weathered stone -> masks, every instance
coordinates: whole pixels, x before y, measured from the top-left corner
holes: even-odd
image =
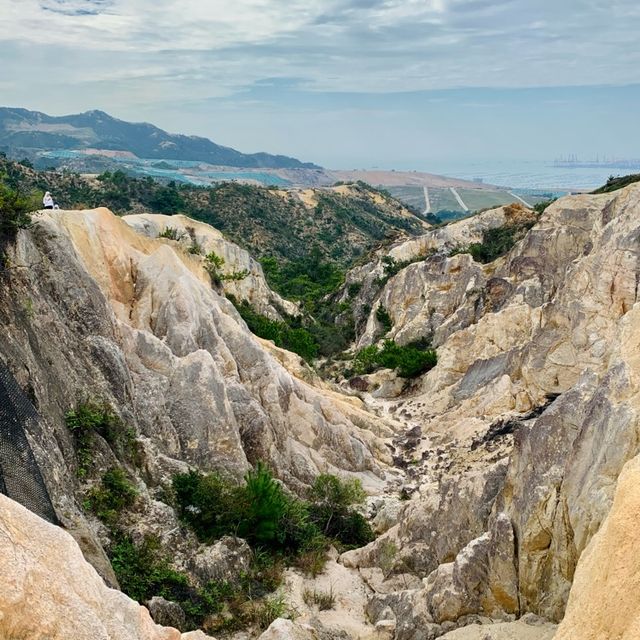
[[[607,517],[582,554],[576,570],[565,617],[559,627],[555,640],[599,640],[605,638],[615,638],[621,640],[631,640],[640,637],[640,613],[638,609],[637,596],[640,586],[640,557],[637,552],[640,535],[638,527],[638,516],[640,512],[640,458],[636,457],[625,465],[618,481],[612,507]]]
[[[173,627],[177,629],[183,629],[186,621],[186,616],[184,611],[178,603],[170,601],[158,596],[154,596],[146,605],[152,618],[158,625]]]
[[[237,537],[225,536],[213,544],[202,549],[191,559],[190,568],[192,573],[202,586],[211,581],[229,582],[234,585],[239,581],[242,575],[248,572],[253,555],[252,551],[247,542]]]
[[[290,620],[280,618],[274,621],[265,632],[260,635],[259,640],[318,640],[318,634],[311,626],[298,624]]]
[[[510,521],[505,514],[499,514],[495,520],[491,531],[472,541],[458,554],[454,562],[442,565],[426,579],[424,595],[435,623],[454,622],[469,614],[478,613],[497,619],[506,615],[518,613],[519,609],[516,572],[514,558],[515,541]]]
[[[120,592],[107,587],[93,568],[85,561],[79,548],[71,536],[61,529],[46,522],[0,493],[0,564],[2,568],[2,588],[0,594],[0,637],[29,640],[132,640],[186,640],[177,629],[155,625],[148,611]]]

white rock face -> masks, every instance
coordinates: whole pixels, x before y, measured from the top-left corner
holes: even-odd
[[[207,640],[203,633],[182,635],[176,629],[155,625],[147,610],[118,591],[108,588],[93,568],[87,563],[73,538],[61,529],[42,520],[18,504],[0,494],[0,565],[2,569],[2,588],[0,592],[0,637],[4,639],[37,640],[157,640]]]
[[[445,633],[452,639],[547,640],[554,630],[523,616],[531,612],[557,623],[571,604],[558,638],[607,638],[607,612],[621,606],[616,638],[636,638],[634,563],[624,561],[636,542],[635,464],[617,481],[626,463],[640,455],[640,308],[636,283],[640,281],[640,185],[609,194],[573,196],[554,203],[510,254],[490,265],[478,266],[466,256],[434,256],[410,266],[388,281],[382,294],[395,323],[391,333],[401,342],[433,332],[439,364],[400,395],[386,374],[377,377],[392,398],[364,394],[367,405],[390,420],[374,419],[362,401],[332,393],[291,356],[253,338],[229,303],[211,289],[201,264],[172,243],[140,235],[106,211],[45,213],[34,230],[20,234],[13,262],[33,267],[11,273],[12,287],[0,291],[0,316],[7,331],[0,353],[54,424],[62,424],[61,407],[96,388],[116,403],[143,437],[150,475],[159,482],[184,461],[206,468],[222,467],[239,476],[258,457],[269,460],[288,484],[301,487],[320,470],[358,476],[374,494],[388,487],[391,437],[396,465],[405,467],[405,499],[380,509],[380,538],[365,548],[347,552],[312,584],[295,572],[288,573],[289,592],[299,595],[305,586],[329,587],[332,577],[346,585],[335,612],[322,612],[323,623],[361,638],[371,634],[402,640],[430,640]],[[68,507],[68,434],[54,426],[49,434],[31,434],[50,486],[57,490],[57,506]],[[506,214],[493,211],[478,220],[437,230],[451,235],[439,242],[461,244],[480,239],[483,228],[503,224]],[[274,625],[274,637],[316,637],[311,618],[321,614],[298,602],[304,620]],[[432,235],[391,249],[397,260],[411,259],[438,242]],[[367,273],[353,272],[365,285],[381,275],[380,260]],[[33,316],[27,322],[18,305],[27,296],[34,298]],[[392,432],[402,422],[407,432]]]
[[[270,289],[266,282],[262,268],[259,262],[250,256],[248,252],[226,239],[222,233],[210,226],[182,215],[169,216],[157,214],[126,215],[122,219],[139,233],[151,238],[156,238],[168,228],[175,230],[179,237],[178,241],[165,240],[169,246],[180,245],[187,250],[195,243],[200,247],[202,256],[212,252],[225,260],[221,272],[225,274],[248,272],[246,276],[239,280],[223,280],[224,291],[233,295],[239,300],[247,300],[259,313],[275,319],[281,318],[281,310],[291,315],[299,315],[299,310],[297,305],[282,298]]]
[[[421,438],[397,437],[398,449],[407,462],[407,480],[417,496],[404,507],[398,524],[370,546],[347,555],[348,565],[362,568],[380,566],[391,543],[396,549],[393,572],[405,572],[407,563],[428,582],[420,595],[435,622],[465,624],[473,614],[495,618],[532,612],[554,621],[561,621],[581,555],[609,512],[617,479],[625,463],[639,453],[640,309],[636,284],[640,278],[637,244],[640,233],[640,186],[634,185],[613,194],[572,196],[554,203],[520,243],[503,259],[481,268],[460,256],[443,259],[436,256],[410,266],[389,281],[383,293],[399,322],[391,332],[413,336],[433,331],[439,354],[438,365],[413,386],[409,397],[368,401],[410,425],[420,425]],[[500,520],[508,524],[499,544],[488,544]],[[452,299],[440,293],[449,288]]]
[[[612,507],[604,523],[581,556],[574,579],[565,617],[554,640],[597,640],[608,638],[631,640],[640,637],[640,613],[637,602],[637,595],[640,588],[640,559],[637,553],[640,536],[638,528],[638,516],[640,512],[640,458],[636,457],[626,464],[619,478]]]
[[[240,479],[251,464],[264,459],[290,488],[302,491],[321,472],[360,478],[368,493],[379,493],[400,474],[390,469],[391,455],[386,443],[393,423],[365,411],[362,401],[330,391],[297,356],[268,345],[251,334],[231,303],[213,289],[199,257],[190,255],[178,243],[146,236],[105,209],[79,212],[54,211],[37,214],[33,229],[22,231],[8,253],[16,268],[4,274],[0,287],[0,355],[22,388],[27,391],[45,422],[24,425],[59,517],[103,577],[113,586],[118,584],[101,547],[107,542],[105,529],[87,520],[79,506],[84,497],[78,492],[77,461],[73,439],[65,423],[65,413],[90,398],[108,402],[138,437],[142,458],[137,468],[128,471],[137,478],[140,494],[136,509],[140,519],[130,518],[126,529],[139,542],[148,534],[156,535],[178,569],[189,569],[189,558],[198,548],[193,536],[181,534],[172,508],[154,499],[175,475],[195,466],[203,471],[219,470]],[[98,439],[91,471],[96,483],[107,469],[118,463],[106,442]],[[30,301],[29,314],[24,312],[25,301]]]
[[[160,222],[137,216],[133,227],[104,209],[82,212],[53,212],[40,215],[35,232],[21,234],[13,260],[22,264],[33,256],[51,252],[67,275],[56,275],[49,264],[36,272],[20,274],[25,286],[33,286],[53,315],[48,319],[40,309],[33,314],[32,326],[53,322],[59,334],[59,344],[48,345],[50,361],[73,362],[70,368],[85,372],[76,379],[63,378],[71,407],[81,397],[111,397],[141,435],[149,439],[159,455],[194,464],[203,469],[224,469],[239,477],[248,467],[249,461],[267,460],[289,484],[308,482],[320,471],[357,473],[371,491],[384,487],[384,467],[391,458],[380,436],[391,433],[383,421],[358,408],[358,402],[315,387],[295,375],[305,369],[298,363],[293,375],[249,331],[229,301],[212,289],[199,257],[189,255],[174,242],[145,237],[133,228]],[[74,326],[70,313],[77,310],[54,303],[46,282],[52,278],[68,280],[87,294],[81,302],[83,319]],[[42,359],[14,321],[7,323],[11,347],[5,357],[18,369],[17,357],[31,364],[32,377]],[[197,237],[206,245],[218,232],[200,224]],[[49,388],[43,388],[39,402],[47,409]],[[43,414],[57,416],[60,408]],[[92,315],[100,318],[97,328]]]
[[[446,254],[453,249],[481,241],[484,231],[530,215],[520,207],[512,205],[487,211],[440,228],[430,230],[422,236],[399,242],[388,250],[381,250],[372,262],[350,271],[346,279],[347,285],[358,284],[362,286],[353,304],[357,314],[369,306],[364,330],[359,333],[357,340],[358,349],[371,344],[380,336],[380,325],[376,318],[376,311],[381,305],[388,311],[394,326],[388,336],[402,345],[433,334],[438,345],[454,331],[475,322],[479,318],[478,309],[464,303],[483,289],[491,277],[491,270],[473,262],[469,255],[461,254],[447,259]],[[413,262],[387,281],[378,297],[374,301],[375,281],[385,275],[384,259],[390,259],[398,263]],[[492,283],[494,297],[499,296],[497,283]]]

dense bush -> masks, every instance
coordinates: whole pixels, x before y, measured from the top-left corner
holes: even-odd
[[[204,627],[209,632],[239,630],[253,623],[263,630],[276,618],[289,616],[288,608],[282,596],[267,596],[281,584],[282,576],[281,568],[270,562],[266,564],[257,554],[248,572],[240,577],[239,582],[211,581],[201,588],[191,586],[186,574],[172,568],[169,559],[161,553],[159,541],[150,535],[138,545],[128,536],[116,530],[109,551],[111,562],[122,591],[140,603],[144,603],[155,595],[178,603],[186,614],[186,630]]]
[[[414,378],[428,371],[437,364],[437,354],[434,350],[423,345],[414,345],[400,346],[392,340],[385,340],[381,349],[375,345],[361,349],[355,356],[352,367],[354,373],[360,375],[370,373],[379,368],[386,368],[395,369],[402,378]]]
[[[153,210],[165,214],[174,214],[185,210],[186,202],[176,186],[175,182],[171,182],[165,187],[159,187],[151,198],[149,202]]]
[[[335,476],[327,474],[323,474],[317,477],[309,493],[309,507],[310,519],[327,538],[338,540],[347,547],[359,547],[367,544],[374,539],[373,532],[368,522],[361,514],[354,510],[353,506],[362,503],[365,497],[361,484],[357,479],[353,479],[344,481]]]
[[[31,223],[31,219],[30,212],[40,208],[38,200],[33,194],[25,194],[20,191],[19,185],[14,184],[16,181],[0,171],[0,238],[3,236],[13,236],[19,229],[28,227]]]
[[[345,272],[334,263],[324,259],[320,249],[317,245],[312,247],[307,256],[285,263],[281,263],[274,257],[265,257],[261,261],[265,275],[273,288],[286,298],[300,301],[308,312],[314,313],[321,300],[327,295],[335,291],[344,281]]]
[[[92,451],[94,436],[99,435],[108,443],[116,456],[120,459],[134,463],[138,463],[139,451],[134,430],[126,426],[107,403],[95,402],[80,403],[75,409],[68,412],[65,416],[66,425],[74,437],[78,466],[78,474],[81,478],[86,474],[93,460]]]
[[[168,560],[161,555],[159,541],[152,537],[147,537],[142,544],[136,545],[129,536],[117,532],[109,551],[112,566],[122,590],[128,595],[139,602],[144,602],[155,595],[180,602],[187,596],[191,596],[186,575],[180,573],[172,569]]]
[[[501,256],[506,254],[516,244],[516,229],[513,227],[504,226],[492,229],[488,229],[483,232],[483,239],[482,243],[474,243],[468,246],[468,251],[477,262],[484,263],[489,263]]]
[[[240,304],[233,296],[228,295],[229,300],[233,303],[251,331],[256,335],[267,340],[271,340],[278,346],[298,354],[309,363],[318,356],[319,346],[310,330],[303,326],[300,319],[290,317],[286,318],[288,322],[273,320],[259,313],[244,299]]]
[[[215,473],[204,475],[194,472],[175,476],[173,484],[180,516],[190,525],[201,540],[210,542],[226,534],[243,536],[251,545],[277,551],[297,551],[316,536],[317,532],[308,520],[308,515],[304,505],[286,492],[263,464],[259,463],[245,477],[244,485],[236,485]]]
[[[254,554],[249,571],[233,578],[233,582],[213,581],[201,588],[191,586],[186,574],[172,568],[169,559],[162,554],[158,540],[150,536],[139,544],[115,528],[116,514],[135,500],[135,492],[122,472],[113,470],[105,474],[100,488],[91,493],[92,509],[107,516],[103,518],[112,530],[112,543],[109,550],[112,565],[123,591],[141,603],[157,595],[176,602],[186,611],[187,629],[201,627],[210,632],[228,632],[255,625],[264,630],[275,618],[291,615],[283,597],[270,594],[282,584],[284,562],[293,562],[314,576],[323,570],[329,541],[334,540],[346,547],[369,543],[373,536],[367,521],[351,508],[365,499],[361,485],[355,480],[343,481],[331,475],[320,476],[309,491],[308,500],[301,500],[288,493],[263,464],[259,463],[245,475],[244,483],[239,484],[216,473],[202,474],[194,471],[175,476],[173,482],[173,500],[181,519],[192,528],[201,542],[210,543],[224,535],[240,535],[253,546]]]
[[[483,231],[483,238],[481,243],[473,243],[465,247],[460,247],[451,252],[451,256],[460,253],[470,253],[476,262],[487,264],[508,253],[518,241],[524,237],[526,231],[533,226],[534,221],[521,224],[511,224]]]
[[[111,525],[115,524],[122,510],[133,505],[138,494],[137,490],[129,480],[123,470],[119,468],[114,468],[107,471],[102,478],[101,484],[90,491],[87,500],[87,506],[105,523]]]
[[[254,469],[248,472],[243,485],[237,485],[215,473],[205,475],[194,472],[175,476],[173,484],[179,515],[194,531],[201,541],[210,542],[226,534],[240,535],[252,545],[275,553],[298,554],[325,548],[327,539],[335,540],[347,546],[367,544],[371,539],[372,533],[366,520],[351,507],[364,499],[364,492],[357,480],[343,481],[332,475],[320,475],[309,493],[308,500],[301,500],[287,493],[264,465],[259,462]]]

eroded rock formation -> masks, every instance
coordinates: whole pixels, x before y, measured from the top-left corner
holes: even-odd
[[[415,494],[400,516],[400,523],[368,548],[349,553],[350,566],[379,566],[390,543],[397,549],[393,571],[404,571],[408,561],[427,580],[424,588],[410,597],[423,599],[433,622],[462,621],[471,614],[506,618],[532,612],[554,621],[561,621],[580,557],[609,512],[617,479],[624,464],[638,453],[637,354],[640,343],[637,299],[640,190],[637,186],[603,196],[577,196],[562,199],[550,207],[522,241],[504,258],[481,268],[464,256],[430,258],[407,267],[388,282],[382,296],[401,296],[414,272],[437,267],[450,275],[455,307],[433,333],[439,348],[439,364],[413,388],[411,396],[385,402],[387,411],[421,426],[422,437],[403,450]],[[431,303],[415,303],[408,325],[400,313],[392,331],[432,332],[431,315],[422,310]],[[473,280],[474,286],[465,286],[462,296],[456,287],[456,278]],[[445,325],[454,318],[465,318],[450,335]],[[501,300],[487,305],[499,279]]]
[[[259,458],[267,459],[291,488],[301,488],[322,470],[360,477],[370,493],[388,493],[369,502],[380,537],[368,546],[333,557],[325,574],[313,582],[291,569],[286,583],[303,616],[297,623],[275,622],[264,638],[384,637],[395,640],[425,640],[438,637],[547,640],[568,609],[557,638],[634,638],[638,632],[633,599],[635,564],[624,560],[637,542],[635,493],[640,437],[640,311],[637,288],[640,277],[640,186],[631,186],[612,194],[570,196],[552,204],[506,256],[483,266],[465,254],[449,255],[449,249],[481,240],[483,231],[503,225],[513,215],[531,215],[518,208],[493,210],[391,247],[396,263],[413,261],[383,282],[386,253],[348,275],[347,284],[361,283],[353,309],[364,316],[357,344],[369,344],[380,338],[375,307],[385,306],[393,325],[388,335],[403,344],[431,335],[439,357],[437,367],[409,385],[396,385],[393,372],[380,372],[338,393],[295,357],[251,336],[233,306],[211,284],[200,257],[189,254],[180,243],[155,237],[170,222],[162,217],[133,217],[126,222],[105,211],[43,213],[32,231],[20,233],[0,290],[0,319],[7,332],[0,353],[48,423],[48,429],[30,436],[63,522],[81,539],[87,557],[100,555],[100,540],[75,506],[73,447],[63,421],[64,412],[80,398],[98,396],[109,400],[135,429],[144,450],[144,472],[139,478],[145,498],[139,520],[168,539],[176,515],[153,494],[178,469],[224,469],[238,475]],[[213,230],[197,227],[196,239],[236,268],[253,268],[248,256],[228,246]],[[342,585],[335,611],[317,613],[300,601],[300,589],[327,588],[333,578]],[[257,269],[237,294],[275,315],[279,306]],[[191,540],[167,539],[182,562],[212,553]],[[608,624],[606,612],[620,605],[616,625]],[[106,446],[96,464],[106,467],[110,453]],[[191,226],[187,220],[174,218],[170,226]],[[130,522],[134,534],[141,522]]]

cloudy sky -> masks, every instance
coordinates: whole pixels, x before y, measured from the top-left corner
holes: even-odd
[[[431,169],[439,160],[549,158],[568,153],[640,157],[640,2],[631,0],[0,0],[0,105],[21,106],[57,115],[99,108],[126,120],[149,121],[173,132],[203,135],[241,150],[285,153],[333,167],[386,167]]]

